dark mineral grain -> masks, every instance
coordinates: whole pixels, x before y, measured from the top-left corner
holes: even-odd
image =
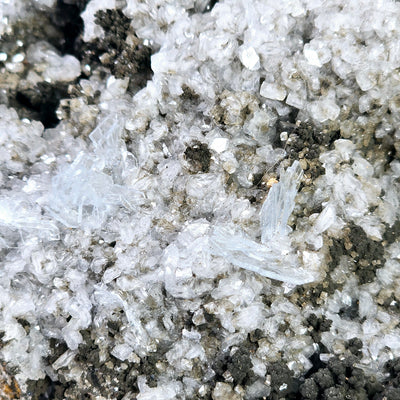
[[[400,240],[400,220],[396,220],[392,226],[387,225],[385,231],[383,235],[384,242],[386,245],[390,245],[399,240]]]
[[[311,336],[313,340],[315,343],[319,343],[321,340],[321,333],[324,332],[329,331],[330,327],[331,327],[332,321],[324,316],[320,317],[318,317],[314,314],[310,314],[306,321],[309,324]]]
[[[300,392],[300,383],[299,379],[295,378],[292,371],[288,367],[285,362],[279,361],[269,364],[267,367],[267,372],[271,377],[271,393],[269,399],[272,400],[284,399],[293,400],[297,399]]]
[[[328,363],[324,363],[319,360],[319,356],[313,358],[313,368],[306,375],[305,379],[300,386],[300,390],[301,398],[312,400],[322,399],[327,400],[344,399],[350,399],[363,400],[372,399],[376,400],[381,399],[385,387],[373,377],[366,376],[364,372],[354,365],[360,360],[361,354],[357,351],[362,347],[362,343],[359,339],[355,338],[347,342],[346,346],[351,350],[357,354],[355,355],[350,353],[346,356],[339,357],[335,356],[330,359]]]
[[[250,350],[255,345],[251,345],[247,346],[241,347],[231,355],[227,352],[221,352],[216,356],[212,367],[215,373],[215,382],[224,381],[224,375],[227,371],[231,375],[234,384],[248,385],[254,382],[255,378],[252,368],[252,363],[250,357]]]
[[[332,243],[330,250],[331,261],[329,266],[332,271],[339,263],[342,256],[348,256],[354,262],[354,271],[359,280],[360,284],[371,283],[375,278],[377,269],[383,266],[385,262],[384,253],[384,247],[382,242],[373,240],[369,238],[361,227],[354,224],[355,223],[350,223],[347,229],[344,230],[345,234],[342,239],[332,239]]]
[[[108,10],[101,10],[97,12],[95,22],[102,27],[105,33],[104,39],[98,39],[88,44],[83,45],[81,54],[82,62],[91,66],[92,70],[101,65],[109,69],[112,74],[118,79],[122,79],[127,77],[136,84],[138,84],[138,74],[142,77],[139,80],[143,80],[140,85],[143,87],[146,81],[151,78],[150,61],[151,51],[149,47],[145,46],[130,28],[130,19],[125,16],[120,9]],[[126,41],[128,34],[130,35],[130,43]]]
[[[362,355],[360,350],[362,349],[363,345],[362,341],[358,338],[357,339],[356,337],[351,339],[346,342],[346,347],[353,355],[361,357],[361,355]]]
[[[198,142],[196,142],[187,147],[185,151],[185,157],[189,162],[191,166],[191,172],[194,173],[202,172],[204,173],[209,171],[210,164],[211,160],[211,153],[206,144]]]
[[[305,159],[307,162],[307,167],[305,171],[305,175],[313,180],[326,172],[319,160],[319,154],[329,148],[334,141],[340,137],[339,132],[335,131],[323,132],[319,129],[309,122],[299,122],[293,123],[286,121],[281,121],[274,144],[275,147],[283,147],[286,151],[289,158],[295,160]],[[280,136],[282,132],[287,132],[287,140],[282,141]]]

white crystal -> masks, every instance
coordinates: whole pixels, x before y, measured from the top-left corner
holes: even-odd
[[[68,365],[74,358],[77,352],[68,349],[66,352],[65,352],[59,357],[57,359],[52,365],[52,367],[56,370],[64,367]]]
[[[285,88],[275,83],[269,83],[264,81],[261,86],[260,91],[260,95],[266,98],[274,100],[277,100],[281,101],[285,99],[287,93],[286,92]]]
[[[250,70],[254,71],[259,69],[260,67],[260,59],[258,55],[253,47],[243,47],[239,49],[239,58],[243,65]]]
[[[286,104],[287,104],[294,107],[299,109],[303,109],[307,103],[307,99],[305,94],[304,93],[290,92],[289,93],[286,99]]]
[[[223,152],[228,148],[229,140],[230,139],[224,138],[214,138],[210,146],[210,148],[218,153],[222,153]]]
[[[254,400],[263,398],[267,398],[270,394],[271,390],[270,386],[266,385],[264,381],[262,380],[256,380],[255,382],[248,386],[247,385],[246,392],[246,398],[250,400]]]
[[[12,58],[12,62],[14,63],[18,63],[22,62],[25,58],[25,55],[21,53],[17,53],[19,54],[15,54]]]
[[[30,45],[27,51],[27,61],[35,65],[38,72],[41,72],[44,80],[55,82],[57,81],[64,82],[68,82],[73,80],[81,74],[80,61],[73,56],[68,54],[63,56],[59,55],[56,49],[48,43],[44,41],[40,41],[31,45]]]
[[[362,91],[367,91],[371,89],[376,85],[377,81],[375,73],[367,69],[362,68],[364,69],[362,69],[356,73],[356,79],[357,83]]]
[[[236,328],[241,329],[248,332],[252,332],[253,331],[262,325],[262,323],[265,318],[265,313],[263,305],[259,303],[254,303],[249,306],[241,309],[238,313],[236,313],[233,319],[233,324]]]
[[[304,53],[304,55],[307,60],[309,64],[315,66],[320,67],[323,65],[322,64],[318,56],[318,52],[310,48],[308,44],[306,44],[303,51]]]
[[[368,292],[364,291],[362,291],[359,296],[359,314],[361,318],[370,318],[376,315],[377,309],[377,307],[372,297]]]
[[[54,217],[68,227],[77,227],[83,223],[87,223],[89,227],[95,228],[101,225],[109,212],[124,201],[128,201],[129,195],[127,190],[121,186],[113,183],[113,179],[109,175],[97,170],[94,161],[87,155],[81,152],[70,166],[64,168],[54,177],[49,200],[49,209]]]
[[[286,235],[290,232],[290,228],[286,225],[295,205],[295,199],[303,172],[300,166],[299,162],[295,161],[292,166],[282,173],[278,184],[273,185],[269,192],[268,196],[261,209],[260,216],[261,229],[262,233],[261,240],[262,244],[267,244],[269,241],[277,236],[282,236]]]
[[[319,68],[323,65],[327,63],[331,60],[331,53],[329,49],[326,44],[319,40],[314,39],[309,43],[305,44],[303,51],[305,57],[310,65],[315,66]]]
[[[212,393],[212,399],[215,400],[238,400],[241,398],[238,393],[235,393],[230,384],[221,382],[217,382],[214,389]]]
[[[129,358],[129,357],[132,353],[132,348],[127,344],[118,344],[112,349],[111,353],[112,355],[122,361],[123,361]]]
[[[33,38],[26,53],[22,39],[1,55],[5,70],[0,92],[0,103],[7,103],[7,93],[33,88],[42,81],[75,81],[72,97],[60,101],[58,126],[45,130],[40,122],[21,119],[14,110],[0,104],[0,335],[4,334],[0,358],[14,368],[22,389],[27,379],[67,379],[82,389],[86,378],[76,355],[88,329],[99,346],[99,362],[111,367],[110,354],[138,365],[163,345],[166,358],[155,363],[153,385],[147,385],[145,376],[137,376],[138,389],[125,394],[124,399],[192,399],[200,396],[217,399],[256,399],[270,396],[270,378],[266,365],[282,358],[298,378],[310,367],[309,356],[319,349],[312,346],[304,321],[311,312],[332,319],[332,330],[322,333],[322,341],[331,353],[346,354],[345,341],[357,335],[364,342],[361,363],[375,373],[400,350],[396,315],[377,305],[392,297],[399,298],[400,245],[397,241],[385,247],[385,263],[377,268],[375,281],[361,286],[355,277],[353,262],[344,255],[330,276],[341,287],[334,293],[322,292],[319,303],[311,305],[303,295],[301,308],[294,305],[290,293],[295,285],[318,280],[327,268],[331,238],[342,239],[350,222],[362,228],[370,239],[381,241],[387,228],[399,220],[399,189],[400,163],[387,157],[379,142],[392,144],[399,153],[400,73],[399,2],[292,0],[282,2],[225,0],[213,5],[207,0],[91,0],[82,14],[85,41],[103,40],[105,32],[95,21],[96,11],[109,9],[128,16],[130,27],[125,45],[137,46],[133,31],[151,50],[153,75],[141,74],[117,79],[108,68],[85,65],[88,79],[81,79],[79,61]],[[342,138],[329,147],[320,146],[324,174],[304,180],[305,186],[295,199],[295,178],[284,190],[287,171],[275,170],[283,158],[290,159],[283,145],[276,149],[271,144],[281,136],[283,143],[301,132],[296,121],[314,122],[315,134],[322,137],[338,130]],[[222,342],[215,345],[232,357],[251,331],[258,328],[264,336],[255,355],[250,355],[258,379],[249,386],[231,385],[229,372],[216,385],[207,335],[211,325],[208,314],[219,320]],[[0,34],[12,35],[13,28],[37,20],[34,13],[54,4],[55,0],[0,0]],[[192,173],[185,150],[197,142],[206,143],[212,153],[209,173]],[[272,187],[262,208],[259,200],[267,188],[255,187],[255,176],[273,177],[276,171],[280,181]],[[49,366],[47,361],[53,350],[48,338],[66,342],[70,349]],[[358,299],[360,320],[348,321],[337,313]],[[289,232],[287,217],[296,203],[295,232]],[[114,337],[107,335],[107,324],[114,320],[121,328]],[[199,329],[183,327],[182,322],[190,316]],[[320,206],[321,213],[301,214]],[[284,281],[273,285],[263,276]],[[265,295],[273,301],[269,308],[263,301]],[[23,318],[31,324],[29,329],[22,328]],[[204,373],[200,380],[195,374],[200,367]],[[144,79],[150,79],[142,90],[138,90]],[[108,109],[110,119],[98,114]],[[187,87],[199,96],[187,96]],[[78,0],[64,0],[65,4],[77,4]],[[256,215],[261,207],[261,227]],[[321,360],[328,363],[329,354],[322,355]],[[287,322],[289,329],[278,329]]]
[[[370,178],[372,177],[374,173],[374,169],[373,165],[362,157],[357,157],[356,159],[355,157],[352,167],[354,173],[364,178]]]
[[[56,1],[57,0],[34,0],[33,3],[34,7],[41,11],[47,11],[52,7],[53,7]]]
[[[333,121],[337,119],[340,113],[340,108],[333,99],[326,98],[311,103],[309,107],[310,112],[313,118],[320,122],[324,122],[328,120],[332,120]]]
[[[226,161],[224,161],[222,165],[224,170],[229,174],[234,174],[239,166],[239,164],[232,154],[231,156],[225,157]]]
[[[128,155],[126,149],[124,142],[121,139],[121,135],[123,122],[117,116],[108,116],[101,121],[94,130],[90,133],[89,138],[93,144],[96,156],[104,167],[111,167],[117,162],[126,159]]]
[[[49,240],[59,240],[59,230],[55,223],[47,217],[42,215],[40,207],[30,202],[28,198],[21,194],[15,197],[13,196],[0,196],[0,229],[3,227],[20,232],[24,232],[33,233],[39,237],[46,238]]]
[[[354,152],[356,146],[355,145],[352,141],[345,139],[339,139],[334,142],[334,144],[335,148],[341,159],[343,161],[349,162]]]
[[[316,234],[320,234],[324,232],[335,223],[336,213],[335,207],[332,203],[328,203],[317,218],[314,224],[314,230]]]
[[[155,400],[153,399],[162,400],[172,400],[177,398],[181,390],[182,385],[180,382],[172,381],[162,383],[152,388],[146,385],[144,377],[140,376],[138,379],[138,384],[140,392],[137,396],[137,400]]]
[[[69,349],[73,350],[77,350],[80,343],[82,343],[83,339],[82,335],[79,332],[79,324],[76,320],[72,319],[69,322],[62,330],[63,339],[64,339]]]

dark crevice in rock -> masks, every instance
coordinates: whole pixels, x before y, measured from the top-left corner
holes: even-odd
[[[28,381],[28,394],[31,400],[54,400],[63,399],[65,390],[69,385],[67,384],[62,384],[59,382],[53,382],[47,375],[45,378],[35,381]]]
[[[218,2],[218,0],[210,0],[205,8],[203,12],[206,13],[206,12],[210,12],[213,8]]]
[[[57,0],[55,7],[47,11],[37,11],[36,14],[27,20],[16,21],[12,27],[12,33],[5,33],[0,39],[0,43],[2,50],[9,54],[13,54],[13,48],[16,47],[20,51],[28,48],[28,46],[39,41],[44,40],[48,42],[63,54],[71,54],[78,57],[80,53],[81,41],[81,35],[83,31],[83,21],[80,15],[85,8],[89,0],[78,0],[73,3],[64,0]],[[22,41],[23,47],[16,46],[16,41]]]
[[[201,13],[206,14],[204,13],[209,13],[213,8],[219,1],[217,0],[209,0],[207,1],[201,1],[195,2],[194,7],[187,10],[187,11],[190,17],[191,16],[195,14]]]
[[[50,14],[50,18],[55,27],[61,32],[61,37],[59,41],[52,44],[63,54],[73,54],[79,58],[81,43],[82,45],[80,36],[83,31],[83,21],[80,15],[84,10],[89,0],[78,0],[73,3],[65,0],[57,0],[56,6]]]
[[[56,113],[61,100],[69,97],[67,84],[57,83],[52,84],[47,82],[38,82],[33,88],[19,89],[16,93],[15,101],[20,104],[17,108],[20,112],[20,116],[23,116],[33,120],[38,120],[42,122],[45,128],[54,128],[59,122]],[[22,105],[23,110],[20,109]]]

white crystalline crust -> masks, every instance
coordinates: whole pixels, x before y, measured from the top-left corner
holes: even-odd
[[[205,1],[183,0],[115,1],[91,0],[83,13],[84,40],[102,39],[103,30],[93,23],[96,11],[121,7],[138,36],[152,49],[151,66],[154,74],[142,90],[132,89],[132,78],[117,79],[102,69],[74,86],[74,97],[62,100],[57,115],[62,119],[57,127],[45,130],[40,122],[21,120],[14,109],[0,104],[0,359],[15,368],[17,381],[63,376],[79,385],[86,375],[78,360],[85,329],[98,342],[100,363],[108,363],[110,354],[122,363],[138,365],[166,343],[165,362],[157,363],[156,382],[146,382],[146,376],[138,376],[139,399],[161,399],[234,396],[249,398],[269,397],[267,364],[283,360],[298,377],[311,368],[309,358],[316,351],[307,320],[311,313],[332,320],[332,327],[321,335],[321,341],[331,354],[346,355],[345,341],[357,336],[363,340],[361,366],[375,373],[400,352],[398,315],[383,305],[400,298],[399,241],[389,242],[387,233],[400,216],[399,110],[399,27],[400,3],[387,1],[220,1],[209,11]],[[34,43],[25,56],[0,54],[6,68],[4,84],[16,63],[25,68],[27,82],[71,81],[80,76],[80,65],[74,56],[62,56],[47,43]],[[386,241],[383,264],[377,266],[373,281],[361,285],[356,276],[356,264],[348,254],[338,258],[337,265],[329,270],[331,242],[347,244],[345,234],[350,224],[361,227],[371,241]],[[251,368],[258,380],[243,392],[226,381],[211,389],[203,382],[213,379],[214,348],[231,356],[257,329],[261,334],[256,352],[250,354]],[[52,1],[14,1],[0,1],[0,33],[6,32],[15,19],[29,19],[34,9],[50,6]],[[298,154],[289,153],[291,141],[302,129],[292,117],[312,125],[312,136],[321,139],[319,159],[308,159],[305,148]],[[66,344],[68,349],[48,366],[53,342]],[[359,318],[347,321],[340,311],[358,303]],[[323,291],[309,302],[314,282],[322,284]],[[209,329],[217,326],[221,334],[211,342]],[[316,166],[324,172],[316,179],[309,170]],[[292,213],[297,226],[291,232],[287,225]],[[293,286],[310,284],[304,291],[293,291]],[[278,178],[262,204],[268,186]],[[199,366],[205,377],[195,376]],[[205,151],[200,158],[193,149]]]
[[[135,0],[130,0],[123,12],[133,19],[132,24],[136,32],[160,51],[152,56],[152,69],[157,75],[169,74],[167,85],[170,91],[179,91],[183,81],[187,82],[191,87],[213,98],[220,87],[238,90],[257,90],[266,99],[283,101],[298,108],[316,122],[337,121],[343,106],[360,106],[360,112],[370,111],[375,99],[393,98],[398,91],[399,83],[395,71],[399,64],[397,40],[399,34],[397,14],[399,6],[395,2],[385,1],[377,5],[372,1],[334,1],[327,4],[316,0],[298,1],[286,1],[278,6],[272,2],[247,2],[227,1],[216,4],[210,13],[196,15],[190,19],[184,10],[194,6],[192,1],[181,1],[173,7],[167,2],[153,1],[138,4]],[[308,43],[304,44],[302,33],[311,23],[315,28]],[[328,89],[322,87],[326,73],[330,75]],[[160,21],[167,22],[171,28],[164,32]],[[265,79],[260,88],[259,78]],[[365,46],[358,45],[365,39]],[[214,80],[211,76],[219,77]]]

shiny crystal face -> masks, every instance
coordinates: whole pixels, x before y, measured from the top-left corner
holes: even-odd
[[[125,0],[0,0],[0,364],[5,384],[0,383],[0,397],[24,394],[28,399],[41,397],[113,399],[266,399],[400,398],[398,383],[400,273],[399,220],[400,2],[293,0],[287,1]]]

